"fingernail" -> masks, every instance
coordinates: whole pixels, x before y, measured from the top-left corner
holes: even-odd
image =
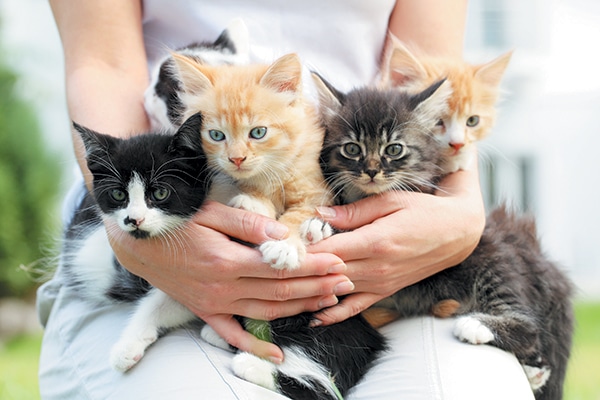
[[[338,300],[336,296],[328,296],[322,299],[321,299],[318,305],[319,309],[330,307],[337,304],[338,302]]]
[[[269,237],[273,239],[279,240],[283,239],[287,236],[289,231],[288,227],[280,223],[274,222],[268,222],[265,227],[265,234]]]
[[[273,363],[278,365],[282,363],[283,361],[284,360],[278,357],[271,356],[270,358],[269,356],[269,360]]]
[[[317,327],[322,325],[324,323],[320,320],[318,319],[314,319],[310,321],[309,326],[310,327],[312,328]]]
[[[328,273],[331,274],[337,274],[345,272],[347,269],[346,264],[342,263],[340,263],[332,266],[328,269]]]
[[[334,208],[328,207],[322,207],[320,206],[316,208],[317,213],[323,218],[326,219],[331,219],[336,217],[336,212]]]
[[[347,294],[353,291],[355,287],[355,286],[352,281],[347,280],[337,284],[334,288],[334,294],[338,295],[341,294]]]

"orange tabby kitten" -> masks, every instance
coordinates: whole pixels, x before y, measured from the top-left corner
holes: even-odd
[[[331,203],[331,197],[323,179],[318,160],[324,134],[313,105],[303,98],[301,77],[302,67],[299,58],[294,54],[285,55],[270,65],[259,64],[242,66],[228,65],[218,67],[200,64],[184,55],[173,54],[185,92],[180,98],[186,106],[185,119],[199,110],[203,116],[201,139],[213,177],[210,199],[275,218],[289,227],[289,238],[279,241],[269,241],[260,245],[264,261],[279,269],[293,269],[298,268],[306,252],[305,245],[331,235],[331,227],[315,218],[315,207]]]
[[[512,52],[507,53],[486,64],[474,65],[445,58],[428,56],[412,51],[398,39],[391,35],[382,69],[382,84],[418,90],[422,90],[441,78],[447,78],[453,89],[453,94],[449,100],[449,112],[439,123],[439,137],[444,145],[448,145],[449,163],[444,168],[449,172],[468,168],[473,153],[470,148],[472,143],[485,137],[491,129],[495,121],[496,113],[495,105],[499,94],[499,85],[505,70],[511,58]]]

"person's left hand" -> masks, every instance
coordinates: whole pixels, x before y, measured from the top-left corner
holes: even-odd
[[[308,251],[317,253],[330,252],[341,258],[347,265],[347,275],[355,285],[355,290],[338,304],[315,314],[317,324],[327,325],[341,321],[359,313],[380,300],[437,272],[460,263],[474,250],[481,236],[485,222],[485,213],[476,171],[460,171],[450,175],[444,179],[435,195],[409,192],[390,192],[370,197],[348,205],[320,209],[321,216],[336,228],[352,231],[337,234],[310,247]]]

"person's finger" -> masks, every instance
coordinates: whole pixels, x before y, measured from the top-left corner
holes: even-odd
[[[260,340],[245,330],[243,328],[237,320],[230,315],[212,315],[203,317],[204,321],[210,325],[227,343],[243,351],[249,352],[257,356],[271,361],[277,364],[283,363],[283,353],[279,347],[271,343]]]
[[[280,240],[286,238],[289,232],[286,226],[274,220],[258,214],[239,209],[228,207],[224,205],[213,201],[208,201],[202,208],[193,218],[194,222],[221,232],[230,236],[249,243],[260,244],[268,240]]]
[[[332,307],[325,309],[314,315],[313,326],[321,326],[330,325],[347,319],[358,314],[383,298],[383,296],[370,293],[357,293],[346,297],[338,304]]]

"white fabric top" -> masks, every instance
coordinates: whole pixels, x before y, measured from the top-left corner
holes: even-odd
[[[270,62],[282,55],[293,52],[297,53],[307,67],[318,72],[342,92],[372,82],[377,73],[394,0],[305,0],[299,1],[269,0],[144,0],[144,33],[150,69],[167,50],[187,45],[193,42],[214,41],[233,18],[243,18],[249,33],[251,61]]]

